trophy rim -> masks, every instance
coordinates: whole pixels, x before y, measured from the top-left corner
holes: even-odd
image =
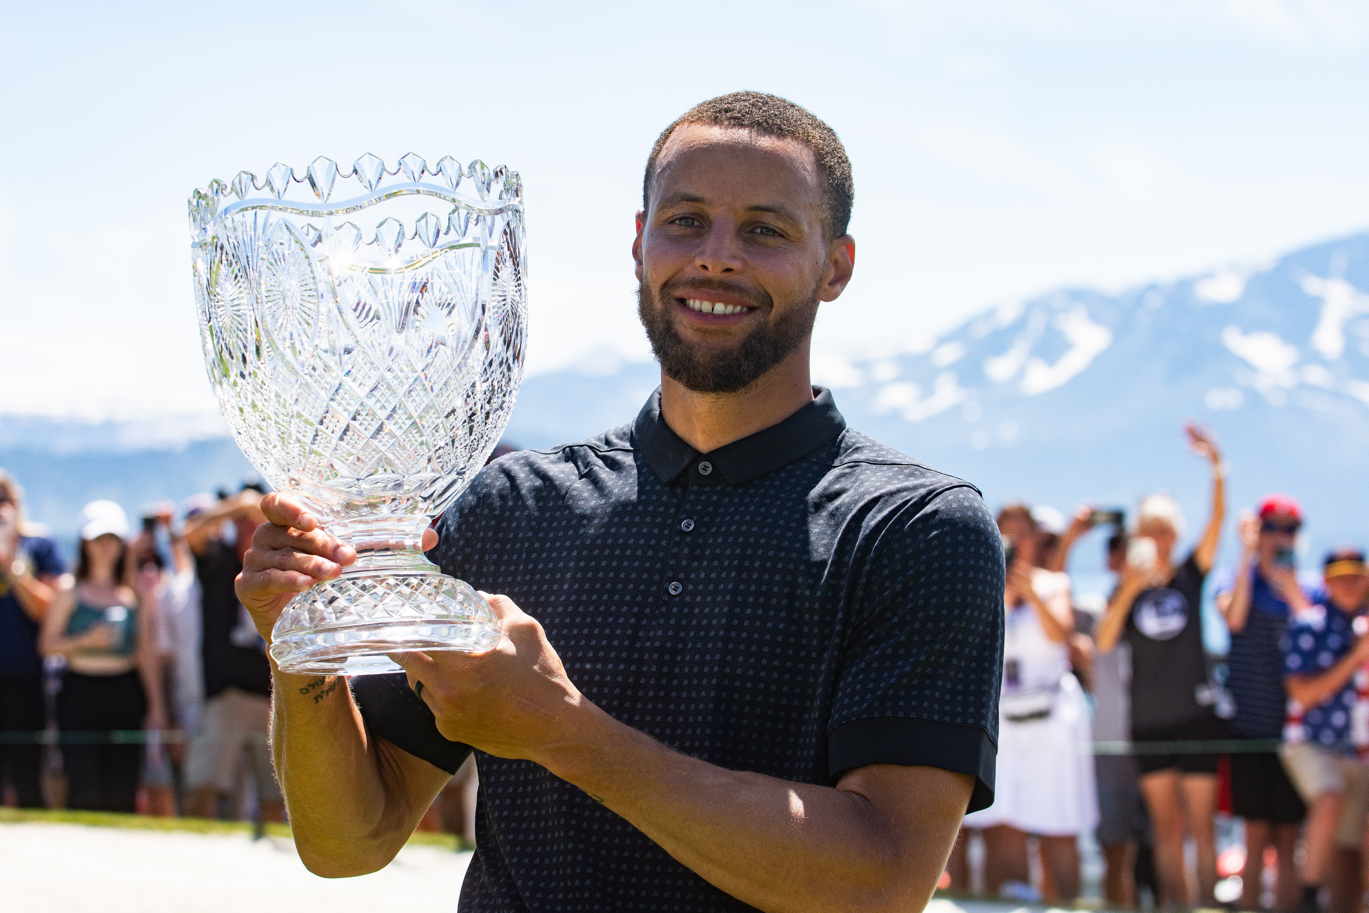
[[[319,155],[301,170],[279,160],[260,174],[246,169],[239,170],[231,180],[213,179],[190,192],[188,208],[193,228],[201,232],[217,220],[249,208],[277,209],[299,215],[329,216],[358,211],[392,196],[419,194],[438,197],[456,206],[485,216],[507,215],[523,209],[523,187],[520,173],[503,164],[492,167],[476,157],[464,165],[452,155],[444,155],[433,163],[411,151],[391,163],[369,152],[358,156],[346,170],[329,156]],[[341,199],[333,199],[337,181],[355,181],[356,191]]]

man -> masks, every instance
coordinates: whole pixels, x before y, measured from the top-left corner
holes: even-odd
[[[1369,637],[1359,637],[1352,626],[1369,589],[1364,553],[1356,548],[1330,552],[1323,562],[1324,600],[1295,616],[1283,641],[1285,683],[1290,702],[1281,755],[1287,771],[1309,809],[1302,862],[1304,894],[1300,910],[1307,913],[1321,909],[1319,893],[1334,868],[1337,875],[1331,908],[1334,913],[1353,913],[1360,905],[1358,851],[1364,838],[1369,784],[1368,770],[1358,759],[1352,736],[1352,720],[1357,699],[1355,678],[1369,661]]]
[[[1274,494],[1262,500],[1253,514],[1245,514],[1240,523],[1241,552],[1234,575],[1217,587],[1215,601],[1231,633],[1228,657],[1229,689],[1236,708],[1230,724],[1237,738],[1276,743],[1281,737],[1287,704],[1282,682],[1283,656],[1280,644],[1291,615],[1290,605],[1305,603],[1307,595],[1298,580],[1293,558],[1303,515],[1300,505],[1290,497]],[[1293,859],[1305,808],[1275,751],[1259,748],[1230,755],[1232,813],[1244,821],[1246,853],[1242,907],[1251,910],[1259,906],[1265,850],[1273,847],[1277,857],[1276,909],[1290,910],[1298,903],[1298,882]]]
[[[267,734],[269,722],[269,668],[255,627],[236,597],[233,586],[253,531],[264,519],[258,505],[261,494],[250,484],[233,496],[222,498],[217,504],[187,516],[184,535],[192,553],[199,585],[200,619],[199,634],[203,708],[187,754],[185,775],[189,815],[217,819],[223,802],[236,794],[244,769],[252,776],[263,820],[284,821],[284,808],[277,782],[271,774]],[[228,523],[237,531],[233,542],[226,542],[218,533]]]
[[[21,488],[9,474],[0,469],[0,733],[12,734],[11,738],[0,737],[0,797],[8,783],[20,808],[41,808],[45,806],[41,785],[42,755],[40,737],[47,721],[43,689],[43,666],[37,643],[41,624],[62,585],[65,568],[54,543],[24,523]]]
[[[477,851],[462,887],[462,911],[920,910],[932,893],[962,815],[991,801],[1002,632],[1003,565],[998,533],[977,491],[847,429],[829,394],[809,385],[809,344],[818,303],[837,299],[851,277],[855,243],[845,234],[851,199],[850,167],[836,134],[806,111],[772,95],[738,93],[700,104],[664,132],[649,157],[633,249],[642,319],[662,369],[661,385],[633,423],[582,444],[507,457],[488,466],[428,540],[443,568],[489,591],[504,637],[486,654],[398,655],[407,675],[357,679],[354,697],[336,680],[274,674],[276,759],[302,859],[318,874],[351,876],[388,863],[470,745],[478,762]],[[288,498],[269,497],[237,590],[265,636],[287,598],[355,559]]]

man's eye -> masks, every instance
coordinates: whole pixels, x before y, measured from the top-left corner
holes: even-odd
[[[783,237],[782,233],[773,227],[765,224],[752,225],[751,232],[772,237]]]
[[[699,227],[702,223],[697,217],[686,215],[681,215],[668,220],[668,224],[684,227]]]

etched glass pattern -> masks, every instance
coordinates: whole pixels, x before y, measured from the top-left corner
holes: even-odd
[[[454,501],[491,452],[507,422],[522,375],[526,336],[525,248],[521,183],[517,172],[445,156],[433,164],[410,152],[391,165],[368,153],[345,169],[323,156],[300,171],[279,162],[260,176],[243,170],[228,182],[213,180],[189,199],[195,294],[205,363],[220,406],[240,448],[269,484],[302,500],[332,534],[356,548],[359,559],[339,578],[315,586],[292,600],[275,626],[270,654],[286,671],[355,674],[395,671],[394,651],[485,650],[497,640],[498,626],[484,601],[467,584],[441,574],[419,548],[423,529]]]

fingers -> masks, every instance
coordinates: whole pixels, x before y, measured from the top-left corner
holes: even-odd
[[[483,591],[476,591],[484,598],[502,627],[506,629],[513,623],[517,623],[526,620],[536,622],[525,614],[513,600],[504,594],[490,594]]]
[[[236,590],[241,601],[250,608],[260,600],[270,600],[274,597],[297,594],[306,590],[320,581],[309,574],[298,571],[273,568],[250,571],[245,571],[237,577]]]
[[[321,529],[304,531],[297,527],[287,528],[271,524],[260,525],[253,536],[252,549],[271,551],[287,550],[305,552],[345,565],[355,560],[355,551]]]
[[[293,572],[308,576],[312,582],[318,582],[338,576],[342,571],[342,564],[316,554],[289,548],[275,549],[266,549],[255,547],[244,554],[243,569],[249,572],[276,570]]]
[[[273,492],[261,498],[258,507],[266,518],[267,522],[280,527],[291,527],[304,531],[310,531],[318,528],[318,522],[305,508],[300,502],[288,496]]]
[[[438,675],[436,663],[430,655],[421,651],[391,653],[389,657],[403,669],[409,689],[414,691],[417,682],[425,682],[424,692],[430,692]],[[430,697],[429,693],[418,692],[418,696],[427,703]]]

